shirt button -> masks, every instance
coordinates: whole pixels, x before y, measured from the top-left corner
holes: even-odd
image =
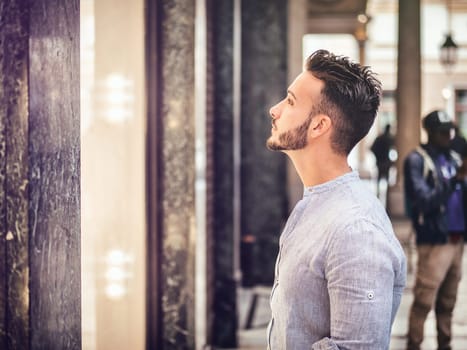
[[[370,300],[374,299],[374,292],[372,291],[368,291],[367,294],[367,298]]]

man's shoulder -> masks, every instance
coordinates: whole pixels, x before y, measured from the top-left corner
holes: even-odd
[[[405,163],[414,163],[419,164],[423,163],[426,159],[430,159],[431,160],[432,158],[428,151],[422,146],[424,145],[419,145],[408,154],[405,159]]]
[[[429,156],[430,154],[426,146],[427,145],[420,144],[412,150],[409,154],[409,155],[416,156],[420,157]]]
[[[342,206],[342,210],[337,213],[335,222],[343,226],[351,226],[359,223],[368,224],[374,221],[379,223],[389,220],[385,209],[380,201],[369,188],[367,184],[360,180],[360,181],[353,183],[350,188],[350,191],[346,191],[346,194],[342,194],[340,198],[340,203]]]

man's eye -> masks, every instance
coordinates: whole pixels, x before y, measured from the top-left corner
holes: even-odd
[[[288,97],[287,102],[289,105],[293,105],[293,101],[289,98]]]

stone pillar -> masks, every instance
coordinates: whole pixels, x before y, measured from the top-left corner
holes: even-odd
[[[28,138],[29,123],[28,104],[29,93],[28,86],[28,65],[29,49],[28,45],[29,35],[28,29],[30,9],[27,2],[19,0],[0,5],[0,154],[0,349],[29,349],[29,315],[30,299],[28,291],[29,267],[28,239],[30,234],[28,224],[29,224],[28,209],[29,203],[27,186],[29,181]]]
[[[403,215],[404,204],[402,183],[403,173],[403,162],[408,153],[417,146],[420,140],[421,88],[421,56],[420,25],[420,0],[399,0],[399,22],[397,74],[397,95],[396,99],[397,121],[396,146],[398,151],[397,172],[398,176],[396,185],[388,191],[388,211],[394,216],[398,216]]]
[[[51,0],[26,1],[3,1],[0,8],[0,242],[0,349],[81,349],[80,220],[80,147],[79,60],[79,1],[60,2]]]
[[[208,244],[208,259],[214,266],[207,271],[214,290],[208,292],[208,305],[212,305],[212,315],[208,315],[207,342],[217,347],[237,347],[236,332],[237,327],[236,300],[235,250],[239,248],[235,243],[234,226],[234,143],[233,139],[234,83],[234,63],[242,62],[241,79],[243,83],[241,99],[242,146],[241,199],[242,233],[254,235],[260,248],[255,256],[254,273],[258,282],[271,283],[279,235],[287,212],[285,155],[267,151],[265,143],[270,131],[269,107],[286,94],[286,2],[280,1],[241,2],[242,11],[237,19],[242,21],[242,58],[234,55],[234,1],[208,1],[208,69],[207,116],[208,216],[207,220]],[[195,230],[195,210],[194,193],[195,183],[194,58],[195,1],[185,0],[148,1],[147,15],[148,41],[148,160],[149,226],[148,249],[148,347],[160,349],[195,349],[194,339],[195,321],[194,309],[195,247],[198,243]]]
[[[212,60],[213,96],[214,108],[213,131],[212,135],[213,141],[213,210],[212,219],[213,223],[212,264],[214,272],[213,279],[213,288],[212,345],[221,348],[237,348],[237,340],[236,336],[237,328],[236,285],[234,258],[236,248],[234,241],[234,218],[233,193],[234,189],[233,132],[233,112],[234,108],[233,93],[233,67],[234,63],[233,42],[234,4],[233,0],[225,1],[212,1],[212,37],[213,43]]]
[[[168,349],[195,349],[195,316],[194,312],[195,268],[195,249],[196,243],[194,190],[195,185],[194,61],[195,0],[157,0],[148,2],[148,104],[149,162],[148,177],[149,209],[148,271],[149,277],[148,348],[161,350]]]
[[[397,85],[397,130],[396,143],[399,155],[398,165],[397,163],[398,174],[402,175],[402,165],[403,161],[409,152],[418,145],[420,138],[421,98],[421,52],[420,29],[420,0],[411,0],[409,1],[399,0],[399,20]]]
[[[162,230],[161,273],[163,329],[163,345],[160,349],[170,349],[176,346],[180,349],[194,349],[194,293],[195,263],[194,250],[196,242],[194,194],[195,182],[194,71],[194,36],[195,4],[194,0],[161,0],[162,35],[160,57],[162,66],[160,92],[162,135],[162,166],[159,181],[162,194],[160,211]]]
[[[248,273],[254,283],[272,284],[273,279],[275,258],[278,250],[278,239],[288,211],[287,204],[287,174],[286,156],[281,153],[268,151],[264,144],[270,135],[270,125],[269,108],[287,95],[287,2],[279,0],[242,1],[242,34],[241,115],[242,157],[241,180],[242,185],[241,204],[241,233],[243,237],[247,235],[255,237],[257,249],[253,250],[252,266],[242,266],[244,281]]]

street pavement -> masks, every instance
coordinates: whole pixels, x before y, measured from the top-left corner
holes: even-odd
[[[268,302],[269,286],[263,286],[258,288],[240,289],[238,294],[239,306],[239,330],[238,334],[239,344],[239,350],[266,350],[266,326],[270,316],[270,311]],[[417,257],[410,223],[405,219],[392,219],[394,230],[405,250],[408,262],[407,285],[402,298],[401,305],[396,316],[393,326],[390,346],[390,350],[405,350],[409,311],[412,301],[412,289],[414,282],[414,275]],[[453,350],[467,350],[467,259],[464,253],[463,266],[464,275],[459,290],[458,297],[453,319],[453,339],[452,346]],[[425,327],[425,339],[421,350],[436,350],[436,330],[434,313],[430,311]],[[258,293],[257,304],[250,329],[245,329],[249,310],[254,293]]]

